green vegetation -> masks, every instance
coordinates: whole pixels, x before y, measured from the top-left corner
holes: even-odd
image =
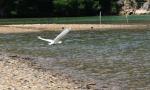
[[[100,1],[98,0],[1,0],[0,3],[0,17],[19,17],[17,18],[22,17],[20,18],[25,17],[45,17],[62,16],[92,16],[98,15],[100,8]]]
[[[100,22],[99,15],[101,10],[102,16],[102,22],[103,24],[108,23],[119,23],[123,24],[126,23],[126,17],[124,16],[109,16],[112,15],[116,15],[120,13],[126,13],[127,8],[122,12],[118,12],[124,7],[128,8],[126,7],[129,5],[126,5],[126,1],[127,2],[130,3],[134,1],[135,5],[132,6],[138,8],[142,6],[144,2],[142,1],[144,0],[4,0],[0,0],[0,19],[0,24],[41,24],[60,23],[85,23],[83,24],[90,23],[94,23],[96,24]],[[135,16],[132,15],[128,16],[129,23],[149,23],[150,19],[149,15]],[[118,1],[120,1],[120,6],[118,6]],[[12,19],[7,19],[9,18],[14,18]]]
[[[23,18],[19,19],[21,18],[11,19],[0,19],[0,25],[9,24],[68,24],[66,23],[75,24],[86,24],[90,23],[95,24],[101,23],[100,22],[99,16],[94,16],[92,17],[70,17],[54,18]],[[125,16],[102,16],[102,24],[126,24],[126,20]],[[139,23],[143,24],[148,23],[150,22],[150,18],[149,15],[135,16],[137,15],[130,15],[132,16],[128,16],[129,21],[130,25],[132,22],[132,24],[136,23],[135,24]]]
[[[46,17],[70,17],[89,16],[95,16],[99,15],[100,10],[102,13],[102,15],[114,15],[123,14],[123,15],[127,13],[130,14],[134,14],[136,9],[143,8],[144,10],[148,10],[150,9],[149,5],[150,6],[149,0],[0,0],[0,18],[30,18],[35,17],[33,18]]]
[[[19,19],[21,18],[13,19],[0,19],[0,24],[50,24],[54,23],[52,24],[59,23],[99,23],[99,17],[97,16],[93,16],[95,17],[69,17],[65,18],[67,17],[59,18],[23,18]]]

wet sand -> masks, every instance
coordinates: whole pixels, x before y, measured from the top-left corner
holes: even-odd
[[[21,55],[4,53],[0,52],[0,82],[0,89],[3,90],[122,90],[121,87],[114,82],[110,84],[106,84],[100,81],[97,82],[97,81],[91,78],[87,77],[83,73],[79,73],[76,71],[67,69],[67,71],[61,69],[64,69],[61,67],[56,67],[51,66],[53,62],[50,62],[54,60],[46,60],[46,58],[34,57],[27,56]]]
[[[65,77],[57,73],[55,73],[49,70],[50,71],[46,71],[42,69],[39,65],[36,65],[33,61],[32,63],[32,59],[28,57],[20,57],[16,55],[12,55],[8,54],[0,53],[0,82],[0,89],[3,90],[78,90],[79,88],[80,87],[76,85],[67,77]]]

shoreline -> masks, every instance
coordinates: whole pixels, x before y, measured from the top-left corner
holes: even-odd
[[[95,80],[94,78],[88,77],[82,72],[79,72],[73,69],[66,69],[62,67],[54,66],[53,65],[53,64],[55,60],[51,60],[52,58],[49,59],[40,57],[34,57],[26,55],[13,54],[13,53],[0,52],[0,69],[1,75],[0,80],[3,82],[0,82],[0,88],[2,89],[21,90],[96,90],[103,89],[105,90],[115,88],[115,90],[121,90],[121,85],[115,82],[111,82],[110,84],[104,82],[100,80]],[[48,66],[49,68],[46,67]]]
[[[52,58],[49,59],[41,57],[34,57],[26,55],[13,54],[4,52],[0,52],[0,73],[1,71],[0,77],[1,75],[0,80],[3,82],[0,82],[0,88],[2,89],[21,90],[97,90],[101,89],[108,90],[122,90],[122,86],[119,83],[115,82],[107,83],[88,76],[86,76],[86,74],[82,72],[79,72],[73,69],[69,69],[62,67],[54,66],[50,66],[55,60],[51,60]],[[46,68],[46,65],[49,65],[49,67],[50,68]]]
[[[113,30],[118,29],[116,30],[122,29],[127,30],[127,29],[131,30],[132,29],[136,29],[140,30],[142,29],[146,29],[150,28],[150,24],[140,24],[134,25],[134,24],[129,25],[125,24],[127,25],[119,24],[121,25],[117,24],[26,24],[22,25],[24,24],[21,24],[17,25],[0,25],[0,33],[18,33],[33,32],[48,31],[59,31],[65,28],[70,28],[70,26],[73,31],[82,30],[111,30],[109,29]]]
[[[21,90],[91,90],[104,89],[119,88],[119,89],[116,90],[120,90],[120,89],[119,85],[114,84],[112,85],[107,85],[107,87],[104,87],[106,84],[98,80],[98,81],[92,78],[86,76],[85,74],[79,73],[75,70],[71,69],[67,69],[67,72],[64,67],[53,66],[53,62],[52,58],[49,59],[41,57],[34,57],[27,55],[22,55],[4,52],[0,52],[0,69],[1,75],[0,80],[3,82],[0,82],[0,88],[2,89]],[[82,75],[77,75],[80,74]],[[48,69],[47,67],[48,65]]]
[[[0,80],[1,80],[0,84],[0,88],[3,89],[20,90],[77,90],[81,88],[80,86],[75,84],[76,83],[72,81],[70,77],[66,77],[62,75],[59,73],[55,72],[51,70],[45,70],[39,65],[34,61],[32,57],[22,56],[14,54],[0,53],[0,69],[1,75]]]

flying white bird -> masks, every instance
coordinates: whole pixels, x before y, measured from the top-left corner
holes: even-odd
[[[67,28],[68,29],[64,29],[57,37],[52,40],[53,39],[47,39],[43,38],[40,36],[38,36],[38,39],[40,39],[44,41],[47,41],[49,45],[57,44],[61,44],[63,42],[59,40],[61,39],[70,31],[70,27],[69,29]]]

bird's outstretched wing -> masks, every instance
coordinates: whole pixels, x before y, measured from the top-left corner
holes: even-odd
[[[42,38],[41,36],[38,36],[38,39],[49,42],[53,42],[53,40],[49,39]]]
[[[70,30],[70,28],[68,29],[69,28],[65,29],[54,39],[55,44],[56,43],[59,42],[61,38],[62,39]]]

